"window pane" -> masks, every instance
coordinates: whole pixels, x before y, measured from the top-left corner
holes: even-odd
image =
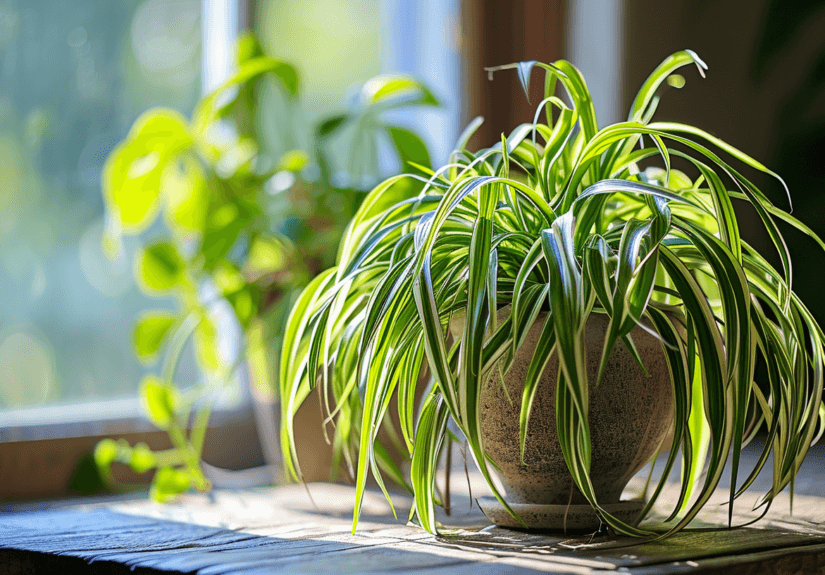
[[[105,158],[142,111],[154,106],[167,106],[189,116],[200,93],[200,0],[55,0],[47,2],[0,0],[0,294],[0,408],[134,394],[144,369],[132,356],[132,326],[138,311],[171,304],[143,297],[132,279],[131,263],[136,241],[128,242],[120,260],[110,262],[100,249],[104,210],[99,177]]]

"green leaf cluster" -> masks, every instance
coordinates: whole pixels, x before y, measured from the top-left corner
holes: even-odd
[[[703,73],[706,65],[690,50],[667,57],[643,83],[625,121],[600,129],[583,75],[568,62],[525,62],[489,70],[515,68],[526,91],[533,71],[544,72],[544,95],[532,123],[522,124],[493,146],[472,153],[464,147],[480,120],[470,124],[446,165],[425,175],[401,175],[382,182],[366,198],[344,233],[335,266],[315,278],[298,298],[287,323],[280,366],[282,446],[289,472],[299,479],[293,423],[294,413],[308,394],[318,386],[335,429],[334,441],[357,477],[356,527],[368,474],[383,487],[382,473],[398,477],[400,470],[386,461],[377,431],[389,425],[390,399],[397,396],[400,444],[411,460],[409,486],[415,497],[411,514],[423,528],[434,533],[435,474],[450,420],[463,435],[475,463],[502,504],[508,506],[494,485],[479,423],[479,394],[496,370],[506,371],[540,312],[547,313],[520,398],[522,449],[540,374],[553,353],[561,366],[555,387],[557,433],[572,480],[606,524],[620,534],[667,537],[690,523],[718,486],[727,461],[732,465],[730,508],[772,458],[772,485],[761,501],[762,513],[793,479],[807,451],[823,432],[823,331],[792,289],[792,263],[778,223],[789,224],[824,245],[807,227],[773,202],[742,173],[749,169],[781,179],[758,161],[698,128],[684,124],[652,121],[662,93],[686,82],[676,72],[689,64]],[[592,313],[610,318],[601,367],[615,345],[623,345],[638,358],[630,331],[637,325],[658,337],[669,366],[675,406],[672,416],[673,444],[644,513],[633,523],[623,522],[603,508],[592,487],[588,396],[591,385],[585,365],[584,324]],[[779,256],[779,270],[741,237],[733,200],[754,209]],[[641,525],[676,463],[681,465],[681,494],[664,524]],[[761,427],[768,435],[754,468],[740,471],[740,452]],[[448,328],[455,317],[462,317],[463,328],[452,337]],[[757,382],[755,366],[765,365],[766,379]],[[425,399],[418,410],[413,399],[422,386]]]
[[[103,189],[108,221],[104,247],[116,258],[123,234],[151,236],[135,256],[134,267],[137,286],[151,296],[175,299],[177,310],[149,310],[137,319],[133,334],[135,356],[149,365],[163,358],[159,376],[146,376],[140,391],[149,420],[169,433],[177,457],[158,464],[152,494],[163,501],[191,487],[209,488],[199,465],[203,439],[214,392],[229,380],[238,364],[248,360],[256,384],[265,392],[277,392],[272,357],[276,357],[288,308],[312,276],[335,260],[332,250],[365,193],[355,186],[337,184],[326,150],[331,139],[341,137],[346,127],[355,126],[353,154],[365,170],[376,169],[378,139],[390,139],[400,161],[430,166],[427,148],[417,134],[383,120],[386,111],[408,106],[439,104],[426,86],[408,76],[381,76],[368,81],[351,108],[310,128],[308,138],[296,133],[295,115],[300,107],[301,85],[298,72],[291,64],[266,55],[254,35],[246,34],[239,39],[237,73],[199,102],[190,120],[169,109],[152,109],[137,119],[126,139],[113,150],[104,167]],[[215,320],[218,304],[231,310],[244,334],[243,351],[234,365],[227,365],[218,348],[221,327]],[[176,384],[177,363],[190,341],[206,382],[183,393]],[[267,81],[275,84],[285,105],[284,121],[275,127],[261,125],[262,89]],[[280,132],[284,142],[310,141],[306,150],[297,146],[277,153],[265,146],[263,132],[271,127]],[[130,455],[121,444],[118,456],[98,459],[105,467],[115,461],[130,463]]]

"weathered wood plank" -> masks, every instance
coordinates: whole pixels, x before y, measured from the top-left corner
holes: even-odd
[[[89,504],[26,512],[0,513],[0,572],[28,573],[40,570],[67,571],[82,566],[90,573],[148,573],[167,572],[221,575],[228,573],[385,573],[415,571],[455,575],[551,572],[584,575],[618,571],[649,575],[653,573],[721,572],[730,573],[825,572],[825,497],[797,495],[791,517],[787,494],[779,497],[767,517],[753,526],[732,530],[706,528],[727,522],[727,507],[722,493],[701,514],[695,527],[661,543],[643,543],[625,538],[528,533],[491,527],[470,498],[466,487],[457,481],[451,518],[441,513],[437,519],[455,529],[436,538],[393,517],[380,493],[368,493],[357,535],[351,533],[352,486],[313,484],[308,487],[324,510],[315,509],[302,485],[185,496],[178,503],[162,506],[143,500],[104,504]],[[734,524],[742,524],[757,516],[750,512],[757,496],[750,496],[735,505]],[[672,488],[664,493],[659,513],[666,513],[677,497]],[[400,514],[405,517],[411,499],[403,494],[393,497]],[[473,495],[485,492],[478,477],[472,476]]]

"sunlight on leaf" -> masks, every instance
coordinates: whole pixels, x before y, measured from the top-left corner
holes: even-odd
[[[176,416],[176,409],[178,401],[176,390],[170,385],[151,375],[145,377],[141,383],[141,390],[140,394],[144,410],[153,424],[162,429],[167,429]]]
[[[174,288],[184,280],[185,264],[174,245],[167,241],[158,241],[144,249],[138,260],[137,275],[138,284],[148,293],[157,294],[166,293]]]
[[[155,501],[162,503],[170,501],[187,491],[192,485],[192,478],[189,472],[185,470],[168,467],[164,467],[157,470],[150,489],[150,497]]]
[[[133,340],[135,347],[135,352],[138,357],[145,361],[151,361],[156,359],[160,349],[177,320],[176,316],[167,312],[149,312],[141,315],[135,326],[133,334]]]

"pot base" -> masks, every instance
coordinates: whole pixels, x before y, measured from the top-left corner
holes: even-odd
[[[601,522],[597,514],[590,505],[547,505],[523,503],[510,503],[511,508],[523,519],[529,529],[545,530],[563,532],[574,531],[595,530],[599,528]],[[478,497],[477,502],[488,519],[497,526],[523,529],[522,525],[518,523],[495,497],[490,496]],[[622,521],[632,524],[644,507],[644,501],[622,501],[618,503],[602,505],[603,509]]]

